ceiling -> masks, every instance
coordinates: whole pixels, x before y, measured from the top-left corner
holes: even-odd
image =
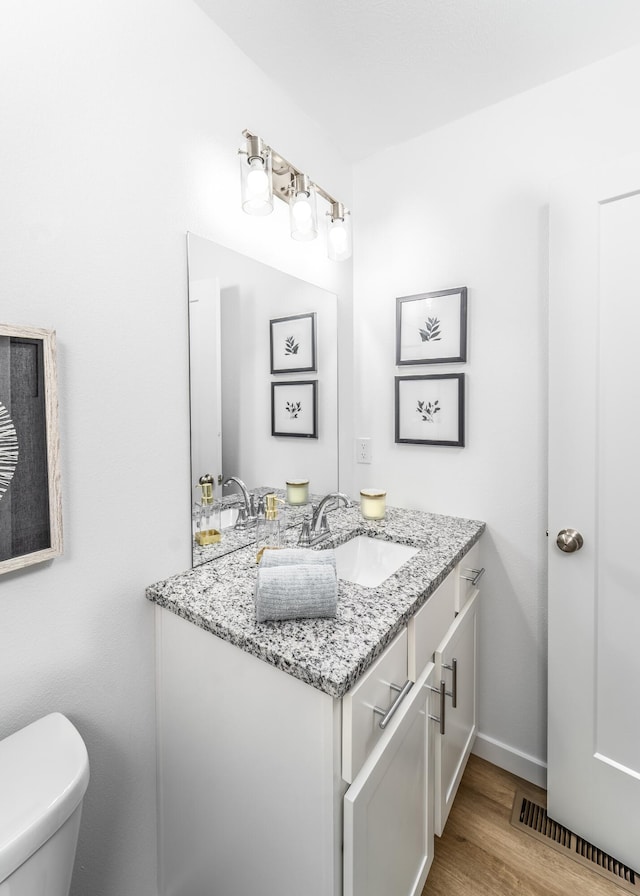
[[[275,82],[326,131],[332,134],[344,159],[354,161],[565,74],[640,42],[640,0],[267,0],[195,0],[214,22]]]

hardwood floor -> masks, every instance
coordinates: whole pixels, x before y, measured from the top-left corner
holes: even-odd
[[[512,826],[510,820],[515,790],[522,784],[521,779],[477,757],[471,755],[442,838],[436,838],[435,857],[422,896],[577,896],[623,896],[625,890]],[[545,793],[526,782],[526,787],[533,795]]]

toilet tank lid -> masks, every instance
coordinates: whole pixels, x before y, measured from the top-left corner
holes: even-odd
[[[89,763],[85,745],[79,733],[68,719],[60,713],[51,713],[0,741],[0,883],[22,864],[63,825],[83,799],[89,780]]]

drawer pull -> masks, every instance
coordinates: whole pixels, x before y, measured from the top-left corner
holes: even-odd
[[[466,570],[474,574],[471,576],[465,576],[463,575],[460,577],[464,580],[471,582],[472,587],[476,587],[485,572],[485,568],[484,567],[479,570],[472,569]]]
[[[439,688],[428,686],[430,690],[440,695],[440,713],[439,717],[429,714],[429,719],[439,723],[440,735],[445,736],[445,712],[446,706],[445,702],[446,696],[446,684],[444,680],[441,680]]]
[[[452,698],[452,708],[457,708],[457,659],[453,657],[451,664],[442,664],[442,668],[452,672],[452,692],[446,692],[448,696]]]
[[[390,688],[398,693],[398,695],[390,707],[386,711],[377,707],[373,707],[373,712],[382,716],[382,718],[379,723],[379,727],[384,730],[399,707],[401,702],[408,693],[413,685],[413,683],[409,678],[402,687],[390,683]]]

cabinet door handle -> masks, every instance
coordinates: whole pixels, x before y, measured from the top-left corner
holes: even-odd
[[[476,586],[482,577],[485,572],[485,568],[484,567],[479,570],[472,569],[466,570],[474,575],[470,576],[463,575],[460,577],[464,580],[471,582],[472,587]]]
[[[447,692],[447,696],[452,697],[452,708],[457,708],[457,680],[458,676],[457,671],[457,660],[454,656],[450,664],[442,664],[442,668],[452,672],[452,692]]]
[[[439,723],[440,729],[440,733],[443,737],[445,734],[445,712],[446,706],[445,702],[446,696],[446,684],[444,680],[442,680],[439,687],[435,688],[429,685],[430,690],[440,695],[440,715],[439,717],[429,714],[429,719]]]
[[[387,726],[403,700],[413,686],[413,683],[409,678],[402,687],[391,683],[390,688],[399,693],[390,707],[386,710],[381,709],[377,706],[373,708],[373,712],[382,716],[382,718],[379,723],[379,727],[384,730]]]

